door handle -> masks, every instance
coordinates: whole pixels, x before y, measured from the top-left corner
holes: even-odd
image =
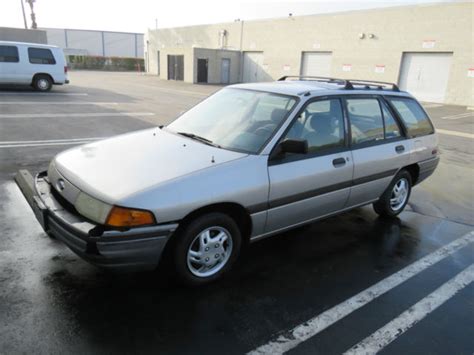
[[[334,159],[333,162],[332,161],[334,167],[338,167],[342,166],[346,164],[346,159],[344,158],[336,158],[338,159]]]
[[[405,151],[405,147],[403,145],[399,145],[395,147],[395,149],[397,153],[401,153]]]

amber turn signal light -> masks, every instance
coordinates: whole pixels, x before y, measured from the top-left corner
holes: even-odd
[[[117,227],[129,227],[147,225],[155,224],[155,219],[153,215],[150,211],[141,210],[137,210],[114,206],[111,210],[107,218],[106,223],[107,225]]]

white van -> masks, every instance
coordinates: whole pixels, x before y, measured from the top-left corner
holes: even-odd
[[[45,92],[50,90],[53,84],[56,85],[68,84],[67,65],[64,54],[61,48],[55,46],[40,44],[18,42],[0,41],[0,84],[30,85],[39,91]]]

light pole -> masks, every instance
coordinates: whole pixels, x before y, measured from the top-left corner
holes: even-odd
[[[25,11],[23,0],[20,0],[21,4],[23,17],[24,25],[25,29],[29,28],[27,27],[27,23]]]
[[[33,3],[37,0],[24,0],[30,5],[31,11],[31,18],[32,22],[31,27],[33,29],[37,29],[36,17],[34,12],[34,8]]]

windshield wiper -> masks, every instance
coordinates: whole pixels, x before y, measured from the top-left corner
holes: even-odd
[[[184,132],[176,132],[179,134],[186,137],[199,141],[205,144],[220,148],[221,148],[221,146],[212,142],[212,141],[204,137],[199,136],[192,133]]]

